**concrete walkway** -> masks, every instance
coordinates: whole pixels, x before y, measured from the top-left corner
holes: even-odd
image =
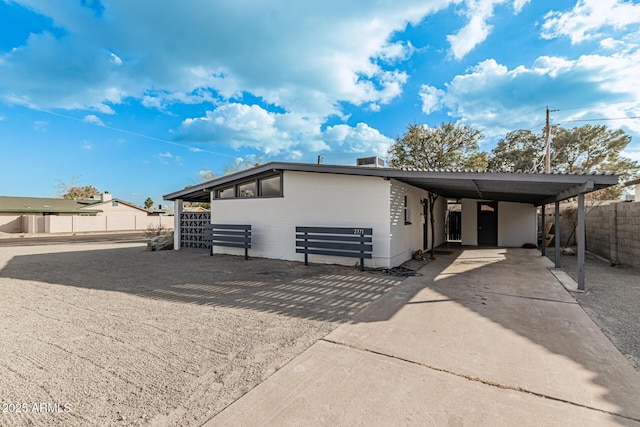
[[[640,376],[602,333],[548,269],[550,262],[535,250],[517,249],[473,249],[440,256],[420,270],[421,276],[409,278],[299,356],[215,417],[205,426],[252,425],[453,425],[513,425],[640,426]]]

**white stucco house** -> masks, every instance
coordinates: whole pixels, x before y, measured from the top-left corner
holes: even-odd
[[[182,201],[211,202],[211,217],[200,217],[204,221],[219,224],[248,224],[252,226],[251,256],[301,261],[304,256],[295,252],[295,226],[373,228],[373,258],[365,262],[368,267],[394,267],[411,258],[417,249],[427,249],[430,237],[427,198],[430,191],[439,195],[434,210],[436,247],[445,242],[445,218],[448,198],[460,201],[462,208],[462,245],[520,247],[527,243],[536,243],[538,235],[537,210],[539,206],[618,183],[615,175],[537,174],[486,172],[405,170],[379,167],[375,160],[372,167],[272,162],[184,189],[164,196],[165,200],[173,200],[175,208],[175,249],[195,247],[189,240],[197,237],[198,227],[192,214],[183,213]],[[353,265],[353,259],[317,255],[313,257],[313,262]],[[242,249],[215,247],[217,253],[242,254]]]

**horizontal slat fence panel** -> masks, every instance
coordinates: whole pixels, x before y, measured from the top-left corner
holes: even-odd
[[[371,228],[347,227],[320,227],[298,226],[296,229],[296,253],[301,253],[305,255],[305,265],[308,265],[308,255],[325,255],[343,257],[351,257],[360,259],[360,269],[364,271],[364,259],[371,259],[373,250],[372,239],[373,232]]]

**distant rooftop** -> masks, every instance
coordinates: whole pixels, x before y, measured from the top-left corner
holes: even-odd
[[[95,214],[102,211],[99,209],[88,209],[91,205],[100,203],[100,199],[94,200],[92,199],[80,200],[53,198],[18,197],[0,196],[0,212],[19,213],[31,212],[34,213],[76,213]]]

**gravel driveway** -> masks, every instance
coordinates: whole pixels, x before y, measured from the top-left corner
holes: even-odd
[[[223,256],[209,257],[207,253],[182,251],[146,252],[140,242],[0,247],[0,329],[3,334],[0,355],[0,425],[200,425],[379,296],[398,283],[398,279],[333,265],[305,265],[291,262]]]
[[[626,266],[611,267],[609,262],[587,252],[585,265],[586,293],[573,293],[577,301],[611,341],[630,361],[640,373],[640,270]],[[562,270],[568,273],[577,282],[577,256],[563,256],[561,260]],[[550,250],[546,254],[554,261],[554,250]]]

